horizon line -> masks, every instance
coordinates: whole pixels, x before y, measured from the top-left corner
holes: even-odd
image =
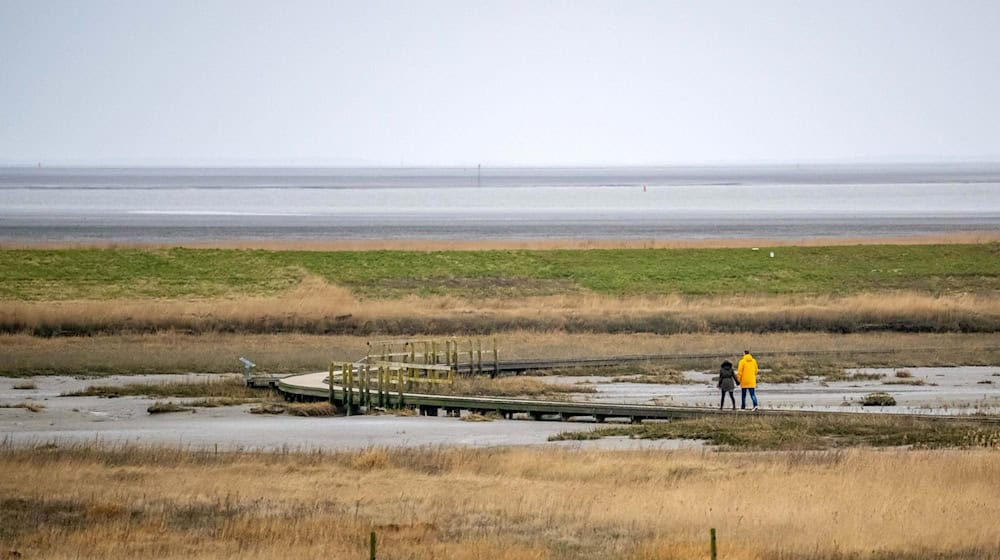
[[[1000,157],[995,158],[886,160],[872,159],[846,160],[810,160],[806,161],[766,160],[739,162],[646,163],[639,164],[619,163],[591,163],[581,164],[563,163],[541,164],[502,163],[392,165],[375,163],[365,164],[307,163],[274,162],[270,163],[236,162],[201,163],[197,162],[158,163],[154,162],[75,162],[65,161],[49,163],[42,161],[29,162],[23,161],[0,161],[0,168],[17,169],[238,169],[382,169],[390,170],[453,169],[546,169],[550,170],[567,169],[635,169],[734,168],[775,167],[792,168],[797,167],[946,166],[1000,165]]]

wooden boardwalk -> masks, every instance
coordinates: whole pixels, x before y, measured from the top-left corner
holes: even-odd
[[[485,414],[494,413],[507,418],[519,413],[536,420],[590,419],[597,422],[614,419],[636,423],[648,420],[662,420],[734,414],[730,410],[723,411],[713,407],[669,406],[522,399],[499,397],[480,397],[440,395],[406,392],[391,391],[383,394],[383,408],[408,407],[418,409],[422,415],[435,416],[442,414],[457,416],[463,411]],[[286,377],[278,381],[277,389],[291,400],[328,400],[331,396],[327,372]],[[801,417],[821,417],[833,414],[851,414],[843,411],[808,411],[767,409],[752,413],[770,416]],[[897,415],[940,420],[960,420],[993,423],[1000,423],[1000,417],[978,416],[951,416],[927,414],[899,414]],[[349,397],[353,407],[361,407],[363,393],[356,388],[349,392],[342,386],[335,384],[332,391],[334,401],[344,403]],[[371,403],[378,403],[378,397],[374,388],[367,393]]]

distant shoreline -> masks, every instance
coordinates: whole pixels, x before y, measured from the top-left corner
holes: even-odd
[[[167,243],[68,241],[31,241],[0,242],[0,250],[26,249],[31,250],[92,248],[99,249],[120,249],[131,248],[152,250],[176,247],[199,249],[253,249],[283,251],[291,250],[312,251],[368,251],[385,250],[430,251],[604,249],[742,248],[747,247],[883,245],[968,244],[1000,243],[1000,231],[970,231],[928,235],[873,237],[823,237],[803,239],[729,238],[723,239],[593,239],[469,240],[429,239],[313,240],[210,240],[192,242]]]

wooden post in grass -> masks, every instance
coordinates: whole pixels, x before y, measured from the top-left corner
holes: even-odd
[[[369,560],[376,560],[376,535],[375,531],[370,531],[369,554]]]
[[[710,528],[710,542],[711,556],[711,560],[717,560],[717,553],[716,532],[716,528]]]

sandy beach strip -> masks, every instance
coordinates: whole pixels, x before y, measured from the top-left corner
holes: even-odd
[[[117,249],[127,248],[156,249],[179,247],[202,249],[255,249],[277,251],[369,251],[382,250],[427,251],[524,250],[609,249],[683,249],[804,246],[898,245],[963,244],[1000,243],[1000,231],[969,231],[920,236],[852,237],[820,237],[797,239],[736,238],[718,239],[586,239],[504,240],[441,240],[427,239],[335,240],[213,240],[173,243],[139,243],[78,241],[8,242],[0,243],[0,250],[31,249],[69,249],[84,248]]]

